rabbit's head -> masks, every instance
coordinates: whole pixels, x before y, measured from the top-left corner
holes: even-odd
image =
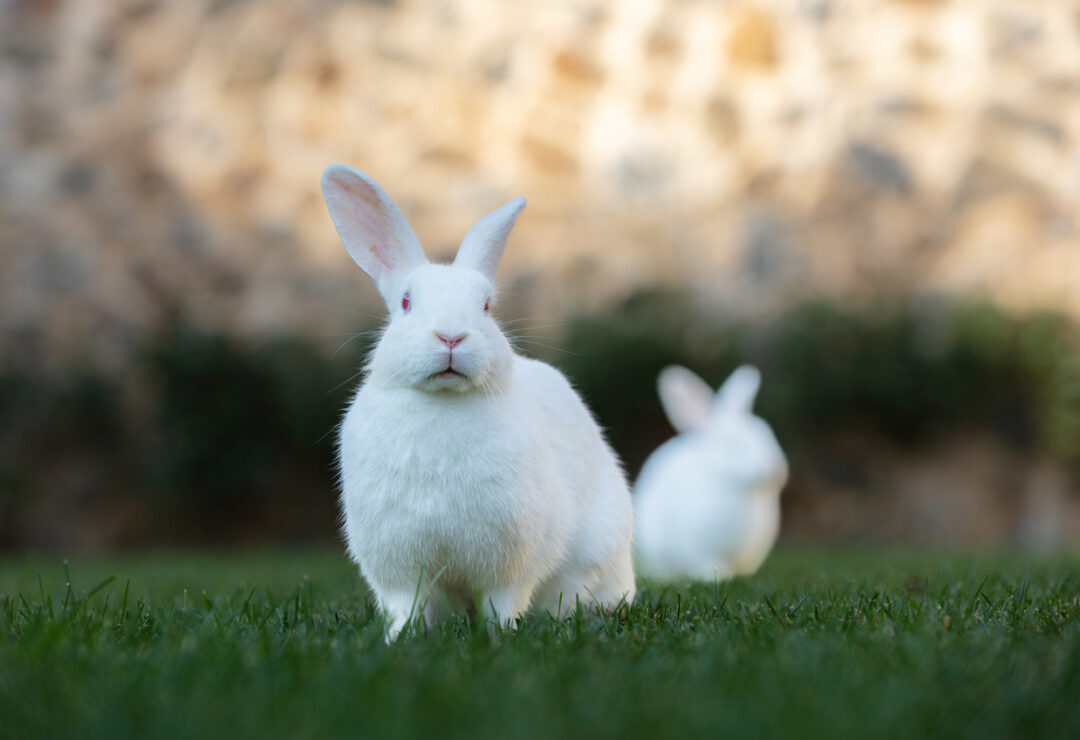
[[[384,388],[409,387],[431,392],[496,391],[507,380],[512,362],[512,349],[491,314],[496,298],[494,278],[510,231],[526,200],[519,197],[481,219],[467,233],[452,264],[429,263],[416,236],[401,211],[373,179],[354,169],[337,163],[327,168],[322,177],[323,193],[334,224],[350,256],[373,279],[388,308],[390,317],[368,366],[368,381]]]
[[[727,480],[736,479],[751,491],[778,493],[788,479],[788,467],[786,458],[769,425],[753,413],[752,407],[761,383],[760,371],[751,365],[743,365],[736,369],[715,394],[705,381],[684,367],[672,366],[665,368],[658,377],[658,389],[663,408],[672,424],[679,433],[695,439],[709,449],[710,472]]]

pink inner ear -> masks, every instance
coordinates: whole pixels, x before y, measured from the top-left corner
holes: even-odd
[[[703,399],[691,390],[680,387],[674,395],[677,405],[677,413],[681,424],[688,429],[697,429],[703,427],[707,424],[709,416],[708,398]]]
[[[342,191],[342,200],[345,208],[349,211],[356,241],[360,243],[370,243],[369,251],[379,264],[388,270],[393,267],[386,240],[390,229],[389,219],[385,215],[383,205],[374,189],[362,182],[346,182],[335,180]]]

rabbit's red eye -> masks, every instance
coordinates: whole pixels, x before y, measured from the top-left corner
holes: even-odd
[[[405,293],[402,299],[401,304],[402,310],[407,313],[410,309],[411,304],[410,297],[409,293]]]
[[[484,304],[483,311],[488,312],[490,308],[490,299],[486,299]]]

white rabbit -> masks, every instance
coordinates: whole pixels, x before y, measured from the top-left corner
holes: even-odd
[[[403,213],[369,176],[337,163],[324,171],[321,185],[333,221],[350,256],[372,278],[389,309],[389,319],[366,367],[366,376],[347,410],[340,429],[339,452],[344,530],[349,550],[375,594],[393,640],[420,606],[429,625],[437,616],[437,601],[469,605],[478,597],[486,617],[507,624],[530,608],[573,609],[577,600],[610,608],[635,594],[631,549],[633,511],[628,487],[620,464],[585,405],[562,374],[547,364],[515,354],[490,312],[495,302],[494,277],[511,229],[526,200],[519,197],[478,221],[465,237],[452,264],[430,264]],[[442,599],[416,603],[429,589]]]
[[[666,414],[679,434],[656,450],[644,464],[635,486],[636,553],[641,574],[660,579],[690,578],[712,580],[752,573],[762,564],[777,536],[780,518],[780,493],[788,478],[788,463],[768,423],[752,413],[752,406],[762,379],[756,367],[746,365],[737,368],[714,396],[709,386],[691,371],[679,366],[666,367],[658,377],[658,390]]]

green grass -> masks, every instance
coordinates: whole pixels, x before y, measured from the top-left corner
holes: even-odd
[[[776,554],[756,577],[725,584],[659,588],[645,583],[635,604],[609,619],[577,613],[562,621],[535,618],[516,631],[494,637],[457,619],[387,647],[363,584],[341,554],[335,551],[164,555],[71,561],[69,582],[61,559],[42,556],[0,562],[0,737],[278,737],[300,738],[390,736],[466,737],[849,736],[1080,737],[1080,560],[1072,556],[1038,560],[1019,554],[951,555],[907,551],[787,549]]]

